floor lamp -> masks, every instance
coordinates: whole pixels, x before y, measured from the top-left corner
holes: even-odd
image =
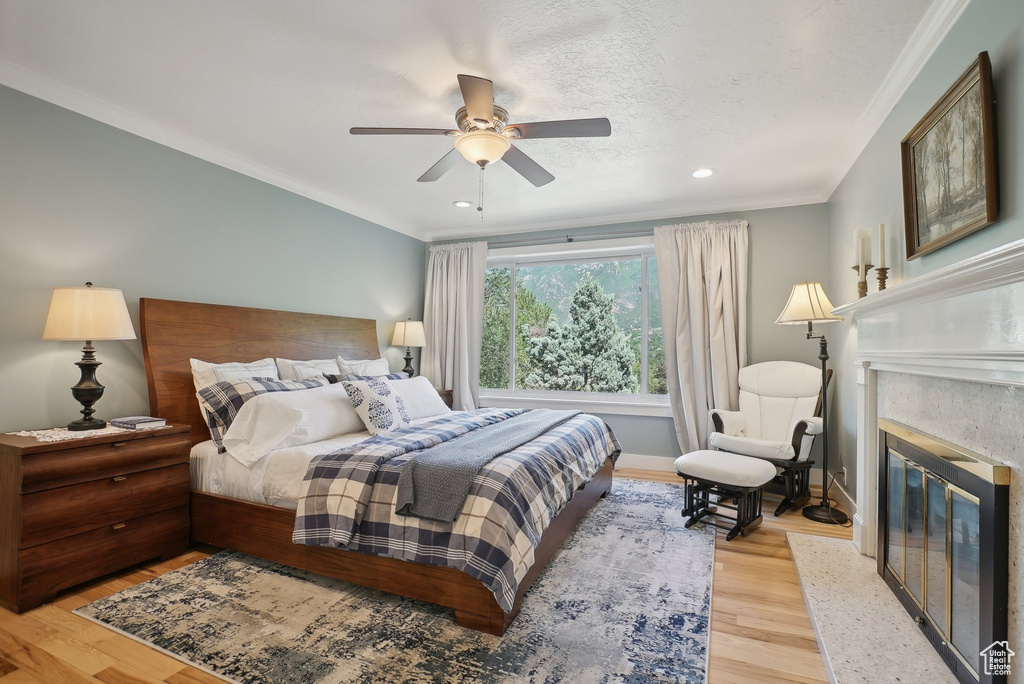
[[[821,363],[821,383],[822,399],[821,406],[822,428],[822,499],[820,504],[806,506],[802,511],[806,518],[817,522],[831,524],[846,524],[848,517],[842,510],[832,506],[828,494],[829,489],[828,450],[829,444],[828,435],[827,362],[829,358],[826,337],[822,335],[816,335],[813,328],[814,323],[828,323],[843,320],[841,316],[832,314],[833,307],[819,282],[805,282],[794,285],[788,301],[775,323],[786,325],[807,325],[806,339],[819,339],[819,359]]]

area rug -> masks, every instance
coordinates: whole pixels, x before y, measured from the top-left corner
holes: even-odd
[[[686,530],[680,513],[684,488],[665,484],[616,480],[608,497],[598,502],[524,598],[521,613],[501,639],[458,627],[450,610],[281,566],[234,552],[222,552],[74,611],[197,666],[238,683],[329,684],[351,682],[705,682],[715,533],[709,525]]]

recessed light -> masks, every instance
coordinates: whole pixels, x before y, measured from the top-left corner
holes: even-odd
[[[693,177],[698,178],[706,178],[710,176],[714,173],[714,169],[710,168],[698,168],[692,172]]]
[[[472,202],[464,200],[453,201],[453,206],[460,208],[468,208],[472,206]]]

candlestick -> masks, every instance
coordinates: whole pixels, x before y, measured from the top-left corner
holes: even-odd
[[[879,286],[878,288],[880,292],[886,289],[887,271],[888,273],[889,268],[883,267],[879,267],[875,269]]]
[[[870,251],[871,231],[867,229],[855,230],[856,249],[855,254],[858,264],[863,269],[859,271],[859,279],[864,280],[866,276],[867,264],[871,258]]]
[[[858,272],[858,298],[864,298],[867,294],[866,276],[865,278],[863,274],[867,271],[861,269],[871,270],[875,266],[872,264],[858,264],[860,265],[850,267],[854,270]]]
[[[879,223],[879,240],[880,244],[879,249],[879,268],[886,268],[885,259],[886,248],[885,231],[884,223]]]

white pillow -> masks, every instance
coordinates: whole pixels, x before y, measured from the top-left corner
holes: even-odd
[[[197,391],[221,381],[233,381],[257,378],[281,379],[278,374],[278,370],[273,358],[267,358],[249,363],[229,363],[215,364],[190,357],[190,363],[195,387]]]
[[[391,380],[391,384],[404,402],[408,412],[413,420],[428,418],[448,413],[452,410],[446,405],[436,389],[429,380],[422,376],[409,379]]]
[[[275,361],[282,380],[301,380],[339,372],[339,367],[335,359],[325,359],[301,361],[278,358]]]
[[[389,380],[379,377],[364,381],[344,381],[340,383],[345,389],[356,412],[369,432],[374,435],[403,428],[412,424],[412,419],[407,410],[403,400]]]
[[[250,399],[242,406],[223,439],[223,444],[229,454],[247,467],[257,462],[273,449],[314,443],[339,435],[364,431],[363,422],[357,414],[344,388],[335,384],[303,391],[266,393]]]
[[[336,360],[342,376],[343,375],[374,376],[388,375],[390,372],[390,368],[386,359],[380,358],[373,360],[346,360],[339,356]]]

